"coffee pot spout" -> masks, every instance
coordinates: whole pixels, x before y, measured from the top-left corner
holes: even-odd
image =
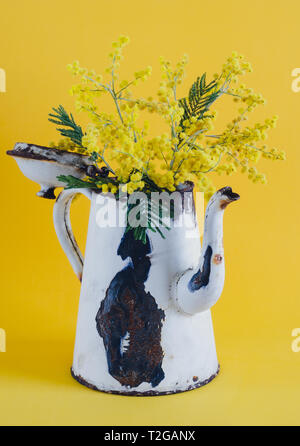
[[[224,287],[225,271],[223,240],[223,215],[227,205],[239,199],[239,195],[233,192],[230,187],[224,187],[215,193],[208,203],[205,215],[203,246],[198,267],[194,270],[188,270],[176,275],[172,288],[172,296],[178,309],[182,312],[192,315],[198,313],[208,310],[217,302],[220,297]]]

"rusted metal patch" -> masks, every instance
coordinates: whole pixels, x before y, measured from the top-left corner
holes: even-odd
[[[176,190],[181,193],[183,194],[187,192],[193,192],[194,187],[194,183],[191,181],[185,181],[185,182],[178,185]]]
[[[89,389],[98,391],[99,390],[96,386],[89,383],[80,375],[76,375],[71,366],[71,374],[73,378],[81,384],[89,388]]]
[[[201,271],[201,267],[198,271],[191,279],[188,285],[189,290],[193,292],[198,290],[202,287],[208,286],[211,269],[211,265],[212,249],[210,245],[208,245],[205,252],[204,257],[203,265]]]
[[[231,188],[232,187],[224,187],[217,192],[220,192],[224,197],[225,195],[226,199],[220,201],[220,207],[223,211],[227,206],[227,205],[234,201],[238,200],[240,197],[238,194],[233,192]]]
[[[181,393],[199,388],[204,386],[210,383],[218,375],[220,370],[220,366],[218,366],[216,373],[212,374],[209,378],[203,381],[199,381],[193,384],[182,390],[166,391],[161,392],[153,390],[144,392],[132,391],[112,391],[104,389],[97,388],[97,387],[87,382],[84,378],[79,375],[75,374],[71,367],[71,374],[73,378],[81,384],[89,388],[90,389],[95,390],[106,393],[119,395],[130,396],[157,396],[170,395],[174,394]]]
[[[42,198],[51,199],[56,199],[56,197],[54,193],[55,187],[50,187],[42,193],[41,194],[40,196],[44,197]]]
[[[6,152],[9,155],[16,157],[53,162],[57,162],[60,164],[69,165],[77,168],[81,170],[86,171],[87,167],[92,164],[88,156],[64,150],[46,147],[38,145],[33,144],[21,143],[16,143],[13,150],[10,150]]]
[[[223,259],[223,257],[219,254],[215,254],[213,257],[213,263],[217,265],[221,263]]]
[[[164,379],[164,373],[162,368],[163,352],[161,345],[161,334],[162,322],[165,317],[164,311],[158,308],[155,298],[151,294],[146,292],[144,284],[148,277],[151,265],[150,256],[151,248],[148,236],[146,244],[134,239],[133,231],[129,231],[123,236],[117,252],[123,260],[130,258],[131,262],[113,278],[107,290],[105,298],[102,302],[96,317],[96,324],[99,335],[102,337],[106,351],[109,373],[123,385],[130,387],[136,387],[145,382],[151,383],[154,388]]]
[[[227,207],[230,202],[229,200],[221,200],[220,203],[220,208],[223,210]]]

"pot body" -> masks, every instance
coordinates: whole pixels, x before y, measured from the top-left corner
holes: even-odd
[[[175,276],[188,269],[196,267],[199,262],[200,250],[200,240],[197,222],[192,212],[188,218],[188,224],[180,227],[172,226],[171,231],[165,231],[166,240],[157,233],[147,232],[146,244],[134,240],[129,231],[125,235],[125,227],[117,225],[106,227],[99,227],[99,213],[103,213],[103,203],[99,204],[99,194],[92,192],[90,196],[91,200],[91,207],[83,271],[72,372],[73,376],[81,383],[91,388],[107,392],[134,395],[155,395],[181,392],[205,385],[219,372],[210,309],[194,315],[186,314],[176,307],[171,297],[171,289]],[[71,192],[68,201],[59,198],[56,206],[66,209],[66,203],[70,203],[72,196]],[[59,211],[54,220],[58,220]]]

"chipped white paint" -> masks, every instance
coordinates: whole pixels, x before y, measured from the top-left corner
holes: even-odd
[[[121,339],[121,343],[120,347],[121,355],[123,355],[126,351],[127,350],[130,343],[130,336],[129,332],[126,332],[125,336]]]
[[[25,176],[40,185],[41,189],[36,195],[47,198],[50,190],[57,187],[63,187],[65,184],[61,182],[56,178],[60,175],[72,175],[78,178],[83,178],[86,174],[86,169],[91,163],[88,157],[73,153],[55,149],[24,143],[16,143],[13,150],[6,152],[15,159],[20,169]],[[52,191],[50,198],[55,198]]]
[[[111,204],[105,195],[106,200],[97,200],[100,194],[87,189],[76,189],[64,190],[59,196],[54,206],[54,224],[60,242],[77,276],[82,282],[72,371],[78,380],[103,391],[132,394],[160,394],[184,391],[205,384],[219,372],[210,309],[220,297],[224,282],[224,257],[222,239],[223,229],[222,225],[224,209],[230,202],[240,198],[229,188],[223,188],[214,195],[208,205],[205,217],[203,248],[201,252],[199,232],[192,205],[184,209],[183,227],[173,224],[171,231],[165,231],[165,240],[157,233],[148,232],[152,251],[148,256],[151,262],[151,268],[147,279],[144,283],[145,289],[155,300],[158,308],[164,312],[165,317],[162,323],[161,342],[163,352],[162,369],[165,377],[154,387],[146,381],[136,387],[125,387],[109,373],[106,353],[103,340],[97,331],[95,319],[101,303],[112,280],[128,263],[128,259],[122,260],[117,251],[124,232],[124,226],[114,226],[100,227],[97,223],[97,213],[103,211],[103,202],[110,208]],[[59,174],[83,176],[90,162],[87,157],[23,143],[19,143],[8,154],[14,157],[25,176],[42,185],[42,195],[48,194],[49,190],[62,185],[56,178]],[[84,260],[72,232],[70,220],[70,208],[73,198],[81,192],[91,200],[91,207],[85,255]],[[124,355],[130,345],[131,337],[128,332],[120,341],[120,354]],[[209,247],[210,253],[209,260],[204,256]],[[197,289],[190,286],[191,282],[197,285]],[[203,282],[204,275],[207,280]]]
[[[198,267],[178,274],[172,287],[173,294],[177,307],[188,314],[193,314],[210,309],[218,300],[222,292],[225,278],[225,270],[223,240],[223,216],[226,204],[231,202],[227,195],[223,195],[223,188],[212,197],[207,206],[205,215],[203,243],[200,259]],[[192,278],[197,270],[202,269],[206,250],[210,246],[212,249],[212,254],[210,266],[211,268],[208,286],[202,286],[199,290],[194,292],[190,291],[188,286]]]
[[[83,258],[72,231],[70,219],[70,207],[74,196],[80,192],[91,199],[93,193],[88,189],[76,189],[78,190],[69,189],[60,194],[54,207],[53,212],[54,224],[57,236],[70,262],[75,273],[81,282],[82,277],[83,263]]]
[[[192,214],[185,215],[186,226],[173,228],[166,234],[167,238],[163,240],[158,233],[149,233],[152,248],[150,273],[145,285],[146,292],[150,292],[157,302],[158,308],[163,310],[165,314],[161,335],[161,343],[164,354],[162,365],[165,377],[155,388],[145,382],[134,388],[130,388],[123,386],[109,374],[104,344],[96,329],[95,317],[112,279],[129,262],[121,259],[116,253],[125,227],[112,227],[100,228],[95,221],[99,207],[98,194],[76,189],[63,191],[58,198],[54,208],[54,223],[61,244],[68,257],[75,272],[82,281],[72,373],[79,379],[100,390],[124,393],[170,393],[188,390],[214,377],[218,370],[218,365],[210,309],[220,296],[224,281],[224,257],[222,243],[222,227],[223,209],[219,206],[233,201],[221,192],[216,193],[209,203],[206,214],[203,253],[208,245],[212,246],[211,273],[208,285],[195,292],[189,291],[188,284],[191,278],[203,264],[203,254],[199,259],[201,248],[196,220]],[[86,248],[86,256],[84,262],[71,230],[69,218],[69,211],[72,198],[79,193],[83,193],[91,198],[91,207]],[[125,335],[120,347],[124,353],[130,341]],[[190,237],[191,225],[198,237]]]

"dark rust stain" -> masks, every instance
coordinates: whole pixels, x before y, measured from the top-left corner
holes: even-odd
[[[186,181],[179,186],[178,186],[176,190],[181,193],[189,192],[193,192],[194,187],[194,183],[191,181]]]
[[[131,391],[132,392],[120,391],[112,391],[101,389],[89,383],[79,375],[75,375],[71,367],[71,374],[73,378],[81,384],[91,389],[110,394],[122,395],[127,396],[157,396],[170,395],[184,392],[197,389],[206,385],[212,381],[218,375],[220,370],[220,366],[219,365],[217,371],[207,379],[189,386],[186,389],[182,390],[167,391],[161,392],[153,390],[145,392]]]
[[[86,172],[89,177],[94,178],[104,178],[108,177],[109,173],[110,173],[107,167],[105,167],[99,168],[94,165],[91,165],[87,167]]]
[[[53,153],[54,154],[59,157],[68,154],[76,155],[79,159],[81,158],[82,160],[86,158],[86,155],[80,154],[76,152],[71,152],[66,150],[53,148],[48,147],[30,143],[19,143],[22,144],[27,145],[27,147],[22,147],[22,149],[18,149],[8,150],[6,153],[7,155],[21,157],[30,159],[45,160],[49,161],[49,154]],[[37,153],[34,153],[33,149],[34,147],[45,150],[45,156]],[[57,161],[57,158],[52,160]],[[46,156],[46,152],[47,154],[48,156]]]
[[[16,144],[13,150],[8,150],[5,154],[15,157],[19,157],[21,158],[60,164],[65,165],[69,165],[81,172],[86,172],[87,168],[92,164],[87,155],[80,154],[78,153],[60,149],[52,148],[47,147],[34,144],[20,143],[16,143]]]
[[[220,203],[220,208],[223,210],[227,207],[230,202],[229,200],[221,200]]]
[[[180,193],[181,195],[182,206],[182,210],[184,209],[190,211],[192,215],[194,220],[196,219],[196,212],[194,199],[193,194],[194,187],[194,183],[190,181],[186,181],[179,186],[177,186],[176,191]]]
[[[228,187],[224,187],[218,191],[223,196],[225,196],[225,199],[220,201],[220,207],[223,211],[227,206],[227,205],[234,201],[238,200],[240,197],[238,194],[233,192],[231,188],[231,187],[226,186]]]
[[[43,198],[50,199],[56,199],[56,197],[54,193],[55,188],[53,187],[48,188],[46,191],[44,191],[42,195],[39,195]]]
[[[39,154],[34,154],[29,152],[23,151],[23,152],[11,150],[10,150],[6,152],[6,154],[11,156],[24,158],[27,159],[32,159],[46,161],[50,161],[48,158]]]
[[[217,265],[221,263],[223,259],[223,257],[219,254],[215,254],[213,258],[213,263]]]
[[[73,370],[71,366],[71,374],[74,379],[81,384],[89,388],[89,389],[98,391],[98,388],[95,386],[89,383],[80,375],[75,375],[75,372],[74,374]]]
[[[162,323],[165,316],[163,310],[159,309],[153,296],[145,291],[145,285],[151,265],[148,255],[151,251],[150,242],[147,236],[146,246],[139,240],[134,239],[133,232],[129,231],[123,237],[117,253],[125,260],[129,256],[132,261],[121,271],[116,275],[110,284],[96,317],[96,324],[99,335],[103,338],[108,363],[109,373],[124,386],[136,387],[143,382],[151,383],[153,387],[157,386],[165,376],[162,368],[163,352],[160,342]]]
[[[193,292],[198,290],[203,287],[207,286],[209,282],[211,269],[211,265],[212,249],[210,245],[208,245],[205,252],[203,262],[202,269],[200,268],[196,274],[194,274],[190,281],[188,285],[189,290]]]

